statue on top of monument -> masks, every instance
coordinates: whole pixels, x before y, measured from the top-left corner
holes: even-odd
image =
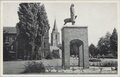
[[[73,26],[75,24],[75,20],[77,17],[77,15],[75,15],[74,4],[71,4],[70,9],[70,18],[68,18],[64,19],[64,26],[66,23],[70,23],[71,22]]]

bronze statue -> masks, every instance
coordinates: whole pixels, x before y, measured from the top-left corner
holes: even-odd
[[[71,4],[70,9],[70,17],[72,18],[68,18],[64,19],[64,26],[66,23],[70,23],[71,22],[73,26],[75,24],[75,20],[77,17],[77,15],[75,15],[74,4]]]

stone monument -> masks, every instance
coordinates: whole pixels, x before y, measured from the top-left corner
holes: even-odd
[[[77,17],[77,15],[75,15],[74,4],[71,4],[70,9],[70,18],[66,18],[64,21],[64,25],[67,23],[71,22],[73,26],[75,24],[75,20]]]
[[[88,45],[88,32],[87,27],[83,27],[77,26],[74,25],[75,21],[75,12],[73,6],[74,8],[74,4],[72,4],[70,8],[71,17],[70,20],[72,21],[70,21],[72,24],[72,26],[64,26],[62,29],[62,65],[64,68],[65,69],[70,68],[70,51],[71,45],[76,44],[78,52],[79,52],[78,56],[79,58],[78,62],[78,66],[81,67],[88,68],[89,66],[89,60]],[[65,23],[66,25],[66,22]]]

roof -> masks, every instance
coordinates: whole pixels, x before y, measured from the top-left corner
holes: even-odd
[[[53,32],[58,32],[57,26],[56,23],[56,19],[54,21],[54,25],[52,33]]]
[[[14,27],[3,27],[3,31],[10,33],[17,33],[16,30],[16,28]]]

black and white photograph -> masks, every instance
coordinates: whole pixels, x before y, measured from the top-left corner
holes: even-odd
[[[118,0],[112,1],[107,0],[106,2],[98,0],[96,1],[77,1],[71,0],[73,1],[1,1],[1,27],[2,25],[1,32],[2,36],[0,39],[2,38],[2,50],[1,55],[2,63],[0,63],[2,66],[2,75],[39,75],[73,75],[71,76],[78,75],[118,75],[119,68],[118,39],[119,30],[118,28],[119,24],[118,19]]]

